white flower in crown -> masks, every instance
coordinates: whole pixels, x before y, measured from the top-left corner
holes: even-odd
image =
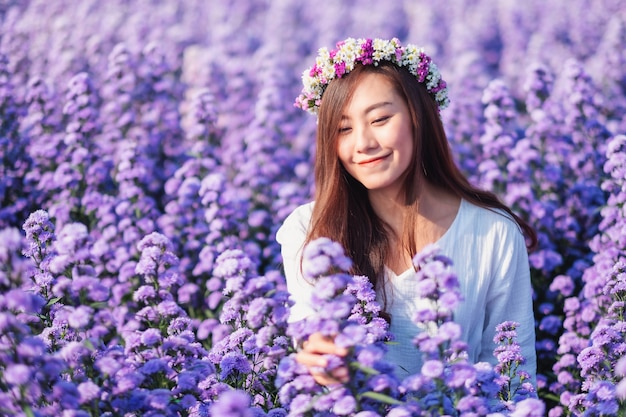
[[[427,77],[428,82],[427,83],[427,89],[431,90],[432,89],[434,88],[439,84],[441,77],[437,67],[434,63],[431,63],[429,69],[429,74]]]
[[[374,39],[372,43],[374,50],[373,56],[375,61],[387,60],[396,63],[396,51],[401,45],[393,39],[391,41],[380,39]]]
[[[423,48],[418,48],[414,45],[408,45],[405,47],[404,54],[402,60],[401,66],[406,66],[412,74],[416,74],[419,58],[419,54],[424,52]]]
[[[411,44],[403,47],[397,37],[390,40],[378,39],[362,39],[348,38],[345,40],[337,43],[336,48],[330,52],[327,48],[320,48],[314,66],[304,71],[302,76],[303,88],[300,95],[296,98],[295,106],[314,114],[318,112],[322,96],[328,84],[336,78],[340,78],[353,70],[358,63],[365,65],[377,65],[381,61],[388,61],[400,67],[404,67],[422,83],[438,105],[439,109],[443,109],[449,105],[446,82],[442,79],[437,67],[425,53],[423,49]]]

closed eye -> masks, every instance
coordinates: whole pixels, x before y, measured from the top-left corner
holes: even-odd
[[[340,134],[344,134],[347,133],[351,131],[351,127],[341,127],[338,129],[338,133]]]
[[[373,124],[378,124],[383,123],[392,117],[390,116],[382,116],[384,117],[376,118],[373,122]]]

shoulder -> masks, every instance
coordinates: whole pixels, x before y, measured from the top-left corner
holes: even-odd
[[[507,252],[523,253],[527,255],[526,242],[522,229],[512,216],[504,210],[493,208],[484,208],[464,200],[462,204],[460,225],[457,231],[457,236],[461,241],[466,242],[471,241],[475,251],[479,250],[497,257],[506,256]]]
[[[482,260],[484,266],[488,265],[491,270],[496,272],[496,276],[505,275],[510,271],[514,274],[520,273],[518,268],[528,264],[528,255],[525,238],[522,229],[511,215],[502,209],[485,208],[466,202],[467,211],[465,232],[471,236],[474,257]],[[528,272],[528,268],[524,267],[524,277]]]
[[[295,237],[305,236],[308,230],[313,210],[314,202],[311,202],[304,204],[297,207],[287,216],[278,230],[276,236],[276,240],[282,245],[286,244]]]
[[[463,219],[467,226],[475,228],[477,232],[481,231],[484,233],[494,234],[502,236],[508,236],[513,238],[516,236],[523,237],[523,232],[520,226],[511,215],[502,209],[481,207],[463,199],[462,205],[463,215]]]

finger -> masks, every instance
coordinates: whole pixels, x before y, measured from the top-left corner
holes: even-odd
[[[330,374],[316,367],[311,370],[311,374],[314,379],[318,384],[326,386],[334,385],[343,383],[347,382],[347,378],[341,378],[336,377],[334,373]]]
[[[324,354],[334,354],[340,356],[344,356],[348,353],[346,349],[342,347],[337,346],[334,341],[331,337],[325,336],[320,333],[314,333],[309,337],[307,341],[303,343],[303,350],[313,353]]]
[[[296,353],[296,361],[301,364],[306,366],[309,368],[314,367],[318,367],[324,369],[328,365],[328,361],[326,357],[317,353],[310,353],[304,350]]]
[[[340,366],[342,367],[337,368],[331,372],[331,374],[332,378],[342,383],[347,383],[349,380],[349,371],[347,367],[344,366]]]
[[[313,377],[315,381],[319,384],[324,386],[328,386],[340,384],[340,382],[326,374],[312,374]]]
[[[309,371],[316,381],[318,383],[322,385],[330,385],[340,383],[345,383],[349,381],[349,369],[345,366],[341,366],[328,373],[325,369],[328,365],[328,359],[323,355],[301,351],[296,354],[296,361],[301,364],[307,367]]]

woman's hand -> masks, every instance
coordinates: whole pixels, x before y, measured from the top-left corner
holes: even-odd
[[[324,370],[329,364],[328,358],[324,355],[335,355],[341,357],[345,357],[348,353],[347,349],[337,346],[332,338],[325,336],[320,333],[313,333],[302,345],[302,349],[296,354],[296,360],[308,368],[316,382],[324,386],[347,382],[349,378],[348,368],[345,366],[341,366],[328,373]]]

